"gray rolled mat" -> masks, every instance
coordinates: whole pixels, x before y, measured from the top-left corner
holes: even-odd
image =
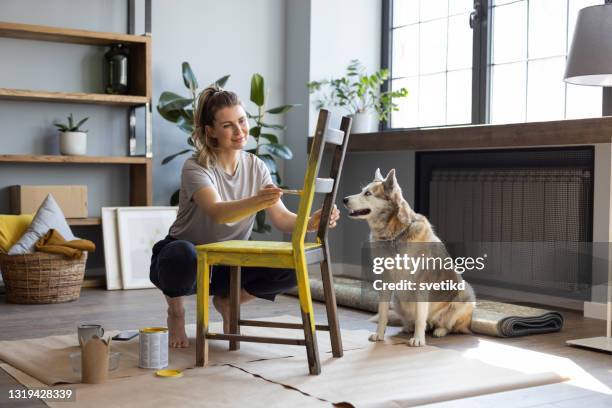
[[[472,316],[471,330],[475,333],[501,337],[516,337],[534,334],[540,334],[560,331],[563,327],[564,319],[561,313],[554,311],[485,300],[479,300]],[[337,276],[334,280],[337,304],[343,306],[354,308],[371,312],[377,312],[378,306],[378,293],[371,287],[371,283],[353,278]],[[311,291],[313,300],[324,301],[322,281],[311,277]],[[295,288],[290,294],[297,295],[297,291]]]

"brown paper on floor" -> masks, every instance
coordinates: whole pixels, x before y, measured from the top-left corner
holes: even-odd
[[[307,363],[303,357],[293,357],[285,359],[233,364],[236,366],[273,382],[293,387],[309,395],[336,403],[348,403],[356,407],[406,407],[547,384],[565,381],[565,377],[555,372],[547,372],[545,367],[538,372],[523,372],[488,364],[476,358],[467,358],[461,352],[429,346],[414,348],[403,344],[377,343],[365,348],[346,352],[343,358],[335,359],[327,355],[321,359],[322,373],[316,377],[308,375]]]
[[[76,401],[66,402],[44,401],[51,408],[75,407],[100,408],[119,407],[123,408],[140,407],[213,407],[218,408],[242,406],[256,408],[288,406],[293,408],[308,407],[329,407],[331,403],[307,396],[299,392],[261,379],[234,367],[226,366],[210,367],[186,370],[181,378],[158,378],[151,372],[145,375],[128,378],[110,380],[103,384],[79,384],[55,386],[54,390],[69,388],[76,391]],[[22,384],[30,388],[37,387],[45,387],[42,383],[22,372],[6,364],[0,364],[1,368]]]
[[[72,371],[69,355],[80,350],[76,334],[22,340],[0,341],[0,359],[14,367],[36,378],[45,384],[52,385],[63,383],[81,383],[81,376]],[[305,347],[299,346],[252,343],[242,342],[240,350],[229,352],[227,341],[210,341],[209,346],[210,365],[281,358],[305,355]],[[112,341],[111,352],[121,352],[119,369],[109,372],[109,379],[128,377],[147,374],[153,371],[138,368],[138,337],[126,342]],[[170,349],[168,368],[177,369],[193,368],[195,361],[195,325],[187,325],[187,333],[190,338],[190,347],[183,349]],[[299,330],[264,328],[260,327],[242,327],[242,333],[260,336],[303,338],[303,332]],[[343,331],[343,350],[350,350],[367,346],[369,333],[366,329],[356,331]],[[319,349],[322,356],[331,351],[329,332],[317,331]],[[290,316],[278,316],[278,317],[262,319],[272,321],[297,322],[298,318]],[[218,332],[222,329],[220,322],[211,323],[211,331]],[[107,335],[112,336],[118,332],[108,331]]]

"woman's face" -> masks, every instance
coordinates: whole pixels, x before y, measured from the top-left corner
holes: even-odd
[[[221,109],[216,113],[213,127],[207,126],[210,136],[216,139],[218,143],[217,146],[220,149],[238,150],[243,149],[247,142],[249,131],[248,119],[245,111],[241,105],[234,105],[236,106],[226,107]]]

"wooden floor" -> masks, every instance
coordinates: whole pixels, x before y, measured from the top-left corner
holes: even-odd
[[[154,290],[115,291],[110,292],[99,289],[85,289],[77,302],[53,305],[15,305],[6,303],[0,294],[0,340],[10,340],[71,333],[75,332],[78,323],[98,323],[109,329],[133,329],[141,327],[165,325],[165,303],[160,291]],[[564,330],[559,333],[510,339],[485,338],[505,344],[569,358],[598,381],[612,389],[612,355],[564,346],[565,340],[569,339],[605,335],[605,325],[603,321],[583,318],[578,312],[563,311],[566,318]],[[612,396],[562,383],[501,393],[431,405],[430,407],[519,407],[556,408],[571,407],[592,408],[612,406]],[[276,316],[286,314],[300,316],[296,298],[281,296],[274,303],[258,300],[243,306],[242,317],[247,318]],[[370,314],[341,307],[339,313],[342,329],[373,329],[375,325],[366,321]],[[441,339],[428,339],[429,344],[461,351],[470,347],[477,340],[472,336],[451,335]],[[0,369],[0,407],[7,402],[7,390],[22,387]],[[188,298],[186,307],[188,323],[195,323],[195,296]],[[322,304],[315,304],[316,321],[325,321],[325,311]],[[41,407],[45,406],[40,400],[5,406],[26,407]],[[217,321],[221,317],[214,311],[210,320]]]

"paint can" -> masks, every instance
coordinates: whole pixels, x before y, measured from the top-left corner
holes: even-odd
[[[147,327],[139,330],[139,368],[160,369],[168,366],[168,329],[159,327]]]

